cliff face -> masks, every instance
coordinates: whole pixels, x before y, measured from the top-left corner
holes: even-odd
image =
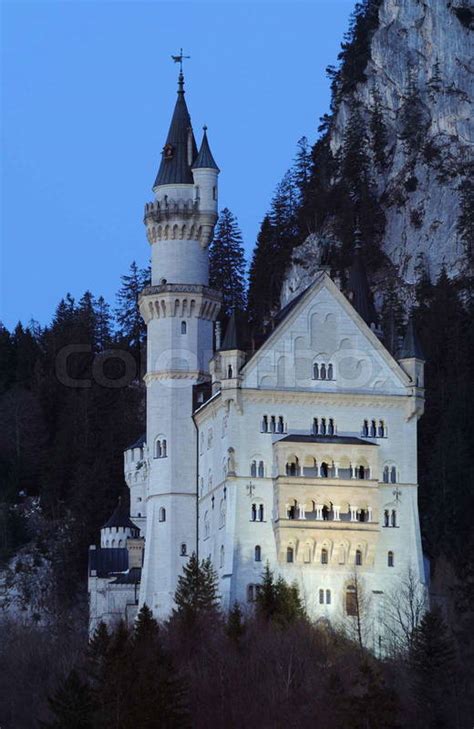
[[[466,242],[459,233],[458,224],[462,209],[460,188],[472,174],[473,154],[473,46],[474,4],[463,0],[381,0],[378,12],[378,25],[371,37],[364,79],[338,101],[329,128],[329,146],[335,156],[340,152],[350,119],[351,110],[357,107],[369,130],[375,113],[384,133],[383,164],[376,165],[372,135],[372,175],[375,195],[385,217],[385,228],[381,246],[396,268],[402,281],[410,285],[414,280],[415,267],[421,256],[431,277],[435,279],[444,263],[451,276],[459,273],[465,265]],[[313,255],[321,237],[333,236],[330,221],[295,251],[282,291],[283,304],[312,279],[318,256]]]

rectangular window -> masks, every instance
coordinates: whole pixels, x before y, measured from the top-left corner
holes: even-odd
[[[326,604],[331,604],[331,592],[328,588],[326,591]]]
[[[320,604],[324,604],[324,591],[325,590],[321,589],[319,591],[319,602]]]

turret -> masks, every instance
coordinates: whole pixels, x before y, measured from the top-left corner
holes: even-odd
[[[411,379],[414,386],[418,388],[424,388],[424,366],[425,358],[414,326],[413,315],[410,315],[408,322],[406,331],[399,357],[400,364],[404,370]]]
[[[243,341],[241,324],[238,313],[234,310],[232,313],[227,325],[224,338],[218,352],[211,362],[211,373],[213,377],[213,392],[223,389],[238,387],[240,386],[241,378],[240,371],[246,360],[246,349]]]
[[[207,127],[204,125],[202,143],[197,157],[192,167],[195,186],[195,194],[201,211],[211,213],[217,217],[217,179],[220,171],[211,153],[207,136]]]
[[[361,254],[360,233],[358,229],[355,232],[355,239],[356,243],[352,265],[349,272],[348,287],[348,297],[352,305],[368,325],[375,331],[377,330],[377,314],[374,306],[372,294],[369,287],[367,275],[364,263]]]
[[[130,519],[128,510],[123,503],[121,498],[119,498],[117,506],[109,519],[101,529],[101,548],[126,548],[128,538],[138,538],[140,535],[140,530]]]

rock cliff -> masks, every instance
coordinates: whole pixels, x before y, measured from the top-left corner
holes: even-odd
[[[404,283],[413,284],[417,263],[422,259],[430,277],[435,278],[444,264],[450,275],[459,274],[466,266],[466,236],[460,233],[459,221],[466,204],[462,192],[473,172],[473,50],[474,4],[464,0],[380,0],[376,28],[371,33],[363,79],[341,96],[334,105],[328,132],[329,146],[335,159],[341,150],[353,109],[357,108],[369,131],[375,118],[383,132],[382,163],[376,164],[376,147],[371,131],[371,162],[374,193],[385,218],[384,230],[380,243]],[[331,220],[326,220],[304,244],[296,248],[282,289],[282,305],[294,296],[312,279],[319,256],[311,254],[322,238],[335,238]]]

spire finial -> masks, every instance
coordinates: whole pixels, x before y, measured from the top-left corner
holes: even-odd
[[[181,47],[179,55],[172,55],[171,57],[174,62],[180,64],[180,71],[178,79],[178,88],[179,86],[178,92],[184,92],[183,88],[184,84],[183,65],[183,59],[190,59],[190,56],[183,55],[183,50]]]
[[[206,133],[208,128],[206,124],[204,124],[202,128],[204,132],[205,133]]]

